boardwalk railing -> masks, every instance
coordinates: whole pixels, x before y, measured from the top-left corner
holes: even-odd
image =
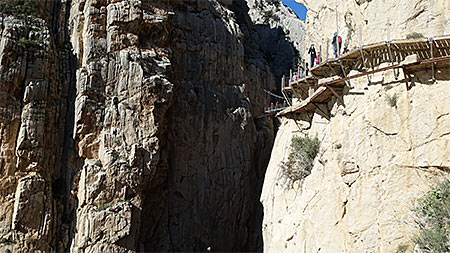
[[[383,42],[360,47],[349,52],[337,58],[331,59],[318,65],[310,70],[310,75],[300,78],[290,74],[289,84],[282,86],[283,94],[290,92],[300,100],[300,103],[293,105],[278,113],[279,116],[306,111],[313,112],[318,109],[326,118],[330,118],[324,107],[319,105],[328,101],[330,96],[336,96],[342,105],[343,99],[338,95],[337,91],[343,88],[350,79],[357,78],[366,75],[370,75],[374,73],[391,69],[403,69],[407,89],[409,89],[408,81],[410,73],[415,71],[420,68],[430,68],[433,81],[435,78],[435,66],[441,66],[446,64],[450,64],[450,36],[440,36],[435,38],[411,40],[391,41]],[[348,76],[351,70],[359,70],[361,73]],[[327,82],[322,82],[319,86],[319,79],[330,78]],[[413,60],[404,61],[407,57],[413,55],[417,56],[410,58]],[[388,63],[388,66],[380,68],[381,63]]]

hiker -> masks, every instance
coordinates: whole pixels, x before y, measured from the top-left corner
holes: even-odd
[[[302,65],[303,73],[303,77],[307,77],[305,76],[309,73],[307,71],[308,67],[305,61],[306,60],[302,58]]]
[[[334,45],[334,52],[336,59],[340,53],[340,51],[342,47],[342,40],[341,36],[338,36],[337,32],[335,32],[332,40],[332,44]]]
[[[315,60],[317,56],[316,51],[314,47],[314,43],[313,45],[312,43],[309,49],[308,54],[310,54],[310,59],[311,59],[310,63],[310,67],[313,68]]]

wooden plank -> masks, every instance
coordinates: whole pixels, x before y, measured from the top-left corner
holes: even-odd
[[[341,104],[345,107],[344,101],[343,100],[332,87],[328,86],[326,87],[332,92],[335,97],[336,95],[336,97]]]
[[[329,113],[324,111],[324,110],[319,107],[319,105],[317,105],[314,103],[312,103],[316,108],[317,109],[321,112],[324,117],[327,118],[328,121],[330,121],[330,117]]]

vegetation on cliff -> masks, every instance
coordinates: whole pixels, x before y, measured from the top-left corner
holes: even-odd
[[[450,180],[446,179],[441,184],[436,187],[434,187],[418,200],[418,207],[415,211],[417,215],[417,223],[419,227],[419,234],[414,239],[415,242],[423,252],[450,252]]]
[[[313,162],[315,158],[319,151],[320,146],[320,142],[317,137],[313,138],[305,137],[293,137],[291,141],[290,149],[290,153],[286,162],[283,162],[281,166],[282,177],[291,184],[299,180],[303,179],[310,174],[313,167]]]

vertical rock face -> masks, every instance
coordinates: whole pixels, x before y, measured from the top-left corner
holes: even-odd
[[[176,101],[169,111],[168,161],[167,195],[165,200],[168,206],[167,222],[160,225],[157,230],[169,232],[166,245],[171,245],[170,250],[181,251],[203,251],[209,246],[214,250],[234,251],[245,250],[256,250],[261,247],[260,224],[257,219],[262,218],[262,210],[258,201],[251,200],[248,196],[259,196],[262,180],[272,144],[272,124],[265,118],[255,119],[255,116],[262,114],[263,105],[268,103],[268,97],[264,94],[263,89],[272,89],[274,85],[273,77],[259,51],[253,35],[254,29],[247,14],[248,10],[245,2],[235,2],[231,5],[202,1],[191,4],[174,5],[173,29],[170,37],[174,38],[171,42],[173,71],[170,75],[170,80],[174,82],[174,97]],[[159,237],[163,233],[156,232]]]
[[[273,141],[273,123],[261,115],[269,100],[263,90],[275,89],[274,73],[264,56],[255,31],[271,30],[267,25],[255,26],[248,15],[249,9],[245,1],[186,1],[96,0],[42,1],[12,0],[0,5],[2,28],[0,36],[1,115],[0,164],[1,188],[0,195],[0,251],[120,252],[147,251],[203,251],[207,249],[226,251],[262,250],[261,226],[262,208],[258,200]]]
[[[72,42],[79,60],[74,134],[79,158],[82,162],[77,191],[78,208],[76,229],[71,249],[77,251],[82,249],[89,252],[111,250],[165,251],[170,250],[181,251],[204,250],[208,247],[224,250],[256,249],[262,238],[251,238],[258,225],[250,216],[250,212],[261,212],[257,202],[248,196],[257,196],[265,162],[257,153],[270,150],[271,125],[263,120],[255,121],[254,116],[262,113],[262,105],[268,101],[261,88],[273,86],[273,77],[262,59],[250,33],[251,26],[243,3],[227,3],[199,1],[190,2],[92,1],[74,1],[71,6]]]
[[[282,1],[274,0],[246,0],[250,9],[249,14],[252,20],[255,24],[264,25],[262,24],[268,25],[273,29],[281,29],[288,40],[291,41],[297,51],[301,53],[305,51],[304,43],[305,35],[305,23],[300,19],[297,16],[294,12],[283,4]]]
[[[294,60],[299,55],[303,55],[305,49],[304,46],[305,26],[304,21],[300,20],[292,11],[282,4],[282,2],[277,0],[247,0],[247,3],[250,8],[249,15],[255,24],[256,32],[259,46],[264,53],[264,57],[270,65],[271,69],[275,76],[278,88],[280,85],[280,81],[283,75],[289,76],[289,69],[293,66]],[[269,25],[270,29],[266,29]]]
[[[64,234],[61,217],[63,208],[59,193],[54,184],[60,177],[60,171],[66,111],[66,100],[70,78],[68,54],[64,46],[64,29],[58,29],[64,26],[62,17],[66,7],[58,5],[58,10],[52,13],[55,4],[51,1],[31,2],[21,8],[15,7],[16,1],[2,1],[0,16],[1,23],[0,42],[0,118],[0,130],[1,134],[0,149],[0,251],[30,251],[34,249],[49,251],[55,248],[60,235]]]
[[[353,79],[349,82],[350,90],[344,90],[344,106],[334,98],[327,105],[331,113],[331,121],[326,120],[317,113],[310,119],[298,120],[297,124],[292,120],[284,120],[277,135],[265,179],[261,201],[264,206],[263,230],[265,251],[270,252],[286,251],[301,252],[395,252],[400,245],[408,245],[408,251],[413,251],[412,238],[417,232],[412,210],[418,197],[443,178],[450,170],[450,151],[449,126],[450,105],[448,101],[450,76],[447,66],[436,72],[436,82],[431,81],[431,70],[416,71],[412,80],[413,88],[406,90],[402,72],[390,70],[365,77]],[[433,1],[433,5],[420,1],[375,1],[359,1],[359,5],[353,1],[340,1],[338,11],[348,10],[347,15],[340,14],[340,25],[344,17],[353,28],[355,24],[367,21],[371,29],[381,28],[389,16],[393,25],[390,32],[397,31],[391,38],[403,38],[413,31],[421,32],[426,36],[427,25],[425,21],[427,14],[432,13],[432,21],[437,33],[447,33],[445,25],[448,19],[448,1]],[[320,152],[315,161],[311,175],[291,186],[284,181],[280,166],[288,157],[291,138],[296,135],[318,137],[321,142]],[[307,22],[307,40],[311,41],[332,36],[334,17],[326,1],[307,1],[310,7]],[[363,44],[386,39],[378,32],[371,32],[365,35]],[[355,45],[355,36],[351,35],[350,45]],[[341,27],[345,40],[348,29]],[[434,9],[430,13],[429,5]]]

